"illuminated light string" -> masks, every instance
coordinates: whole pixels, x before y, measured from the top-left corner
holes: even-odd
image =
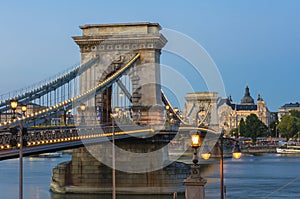
[[[127,64],[115,73],[115,74],[108,78],[104,81],[100,83],[92,89],[91,89],[87,92],[85,92],[85,96],[86,95],[98,88],[108,83],[109,82],[114,80],[114,78],[124,72],[127,68],[131,66],[131,64],[139,58],[140,54],[138,52]],[[32,115],[27,115],[27,117],[18,118],[19,121],[21,121],[27,118],[40,115],[40,114],[49,112],[51,110],[62,106],[74,101],[80,97],[76,96],[71,99],[67,100],[56,105],[50,107],[31,114]],[[28,146],[34,145],[45,144],[45,141],[39,141],[35,142],[31,142],[33,143],[27,142]],[[140,130],[138,131],[118,132],[117,133],[118,135],[125,134],[130,134],[138,132],[144,132]],[[64,139],[66,140],[61,139],[63,140],[57,139],[59,140],[54,139],[53,141],[51,140],[50,139],[50,143],[54,142],[69,141],[71,140],[66,138]],[[13,119],[0,125],[0,126],[9,124],[17,121],[17,119]],[[12,146],[9,145],[6,145],[7,150],[8,149]],[[105,136],[112,136],[112,133],[110,133]],[[2,146],[1,145],[0,149],[4,149],[6,147]],[[85,139],[90,138],[90,137],[84,136],[84,140]],[[153,129],[147,130],[152,132],[154,131]],[[20,144],[18,144],[18,147],[20,147]],[[82,96],[83,96],[83,94],[79,95]],[[96,137],[97,136],[93,136],[91,137]],[[102,136],[104,135],[100,135],[98,136]],[[82,140],[83,138],[81,137],[80,137]],[[77,139],[79,139],[79,138],[78,136]],[[49,143],[47,142],[46,142],[47,144]]]
[[[66,138],[46,140],[41,140],[29,142],[28,141],[27,146],[34,146],[46,144],[50,144],[62,142],[69,142],[73,140],[77,140],[82,139],[82,140],[95,138],[100,137],[108,137],[112,136],[112,133],[102,133],[98,134],[89,135],[73,137]],[[149,128],[151,129],[135,130],[127,131],[123,131],[115,132],[116,135],[121,135],[138,133],[149,132],[155,132],[154,129],[153,129]],[[9,149],[12,147],[8,144],[5,146],[1,145],[0,148],[1,150],[5,149]],[[20,147],[20,144],[18,143],[17,147]]]
[[[126,65],[117,71],[111,76],[109,77],[105,80],[97,85],[93,88],[87,91],[83,94],[81,94],[78,96],[76,96],[69,100],[64,100],[66,101],[62,102],[50,107],[39,111],[31,114],[31,117],[38,116],[42,114],[43,113],[47,113],[51,110],[53,109],[57,109],[63,106],[68,105],[72,102],[79,99],[79,98],[84,97],[84,96],[89,94],[99,88],[116,79],[114,78],[118,76],[121,74],[127,69],[140,57],[140,53],[137,53]],[[1,126],[5,126],[8,124],[6,123],[10,124],[17,121],[16,119],[12,119],[14,120],[9,120],[8,122],[0,123],[0,128]],[[21,121],[24,120],[25,118],[23,119],[23,118],[19,120]],[[26,117],[29,118],[29,116]]]
[[[23,97],[34,94],[34,93],[39,92],[43,89],[51,87],[53,87],[52,85],[57,83],[58,82],[64,82],[60,80],[63,79],[74,79],[74,77],[72,77],[76,74],[79,74],[80,68],[87,69],[94,65],[99,58],[99,56],[95,56],[85,63],[78,65],[80,66],[72,67],[72,69],[67,69],[65,74],[58,74],[51,78],[48,82],[44,83],[44,81],[43,80],[42,84],[38,83],[39,85],[35,84],[37,85],[36,88],[33,88],[34,85],[24,89],[25,88],[12,92],[16,93],[15,97],[10,97],[10,94],[12,93],[4,94],[7,95],[8,95],[8,99],[5,99],[0,102],[0,105],[8,103],[11,99],[21,100],[24,98]],[[60,85],[57,87],[62,87],[64,83]],[[2,95],[1,94],[0,98],[3,98],[4,95]]]

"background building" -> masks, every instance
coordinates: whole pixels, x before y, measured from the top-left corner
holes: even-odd
[[[238,127],[239,122],[243,117],[244,121],[249,114],[255,114],[263,123],[269,126],[271,122],[277,119],[277,113],[271,113],[268,109],[265,102],[259,94],[255,104],[255,102],[250,93],[248,85],[245,90],[245,93],[240,103],[233,102],[231,96],[227,98],[219,98],[217,92],[203,92],[187,93],[185,106],[184,109],[184,117],[187,123],[200,126],[214,126],[215,129],[223,129],[228,132],[233,129]]]
[[[209,127],[214,129],[218,126],[217,111],[218,93],[216,92],[196,92],[192,93],[187,93],[186,98],[185,96],[186,101],[183,114],[186,121],[189,124],[200,126],[204,126]]]
[[[257,100],[256,104],[250,94],[249,87],[247,86],[245,90],[245,93],[239,104],[232,101],[232,100],[231,96],[225,99],[221,99],[218,104],[218,109],[219,123],[220,127],[223,126],[223,128],[227,131],[229,131],[234,128],[237,128],[240,120],[243,118],[245,120],[247,116],[251,114],[255,114],[262,122],[268,126],[270,125],[271,121],[271,116],[270,112],[267,107],[265,102],[261,97],[259,94]]]
[[[296,102],[297,103],[291,103],[285,104],[278,109],[278,118],[280,121],[283,115],[289,114],[289,111],[293,110],[297,110],[300,111],[300,103]]]

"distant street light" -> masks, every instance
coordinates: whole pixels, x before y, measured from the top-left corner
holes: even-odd
[[[21,107],[22,115],[25,116],[27,110],[27,106],[23,104]]]
[[[166,110],[169,110],[170,108],[169,104],[168,106],[167,104],[165,107]]]
[[[81,111],[85,111],[86,109],[86,105],[83,103],[81,103],[80,108]]]
[[[13,99],[14,100],[10,100],[10,104],[12,111],[13,109],[13,114],[12,119],[16,119],[15,114],[16,116],[16,110],[18,105],[18,101]]]
[[[81,115],[80,120],[80,125],[84,125],[85,123],[84,112],[86,109],[86,105],[83,103],[81,103],[80,106]]]
[[[278,132],[277,129],[278,122],[275,122],[275,137],[277,138],[278,137],[277,132]]]

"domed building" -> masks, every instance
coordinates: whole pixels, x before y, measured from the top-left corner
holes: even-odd
[[[254,99],[250,96],[249,87],[247,86],[246,85],[245,94],[241,101],[241,104],[250,104],[248,105],[253,104],[254,104]]]
[[[260,120],[266,124],[268,127],[270,123],[270,112],[267,107],[265,102],[261,97],[259,93],[256,104],[250,94],[249,87],[247,86],[246,85],[245,92],[240,104],[233,102],[231,96],[227,97],[229,98],[222,99],[219,101],[218,106],[219,126],[221,129],[222,127],[227,131],[229,131],[234,128],[237,128],[238,126],[239,121],[244,117],[244,121],[248,115],[252,114],[256,114]]]

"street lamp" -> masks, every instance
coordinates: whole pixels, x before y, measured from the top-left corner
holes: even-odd
[[[171,106],[167,105],[165,107],[167,111],[171,108],[169,107]]]
[[[277,138],[278,137],[277,132],[277,128],[278,122],[275,122],[275,137]]]
[[[197,150],[200,146],[200,135],[197,131],[197,133],[192,135],[192,147],[194,150],[193,157],[193,161],[194,165],[197,165],[198,161]]]
[[[23,128],[21,122],[20,124],[20,128],[19,145],[20,145],[19,150],[19,199],[22,199],[23,197]],[[11,100],[10,103],[10,105],[13,111],[13,119],[16,119],[16,115],[15,113],[18,106],[18,101],[16,100]],[[26,105],[22,105],[21,108],[22,113],[24,116],[27,110],[27,106]]]
[[[84,112],[86,109],[86,105],[83,103],[80,104],[81,117],[80,124],[83,125],[84,125],[85,121],[84,120]]]
[[[208,147],[206,143],[203,147],[201,154],[201,156],[204,160],[208,160],[210,158],[211,154],[209,147]]]
[[[80,108],[81,111],[85,111],[86,109],[86,107],[84,103],[81,103]]]
[[[112,196],[113,194],[113,199],[116,199],[116,173],[115,166],[116,168],[115,153],[115,126],[114,128],[115,122],[115,117],[117,117],[117,113],[111,113],[112,125],[112,175],[113,187]]]
[[[13,115],[12,119],[16,119],[15,114],[18,104],[18,101],[14,99],[12,100],[10,100],[10,104],[11,108],[13,111]]]
[[[217,146],[219,146],[220,154],[220,198],[223,199],[224,199],[224,177],[223,160],[223,144],[224,140],[223,135],[224,137],[224,130],[220,135],[220,144]],[[242,155],[240,147],[238,143],[239,142],[236,142],[232,152],[232,155],[234,159],[239,159],[241,156]],[[206,160],[210,158],[210,151],[207,150],[202,152],[201,157]]]
[[[194,198],[200,199],[204,199],[205,195],[204,186],[206,184],[207,180],[202,178],[200,174],[200,165],[198,164],[197,149],[200,147],[201,139],[199,132],[197,132],[191,136],[191,142],[192,140],[191,146],[193,149],[193,165],[191,165],[191,174],[188,178],[184,180],[184,184],[186,185],[185,198],[188,199],[196,199]]]
[[[240,159],[242,155],[242,153],[239,145],[237,141],[232,152],[233,158],[236,159]]]
[[[23,104],[21,107],[22,115],[25,116],[27,110],[27,106]]]
[[[177,114],[179,110],[177,107],[175,108],[174,109],[174,113]]]

